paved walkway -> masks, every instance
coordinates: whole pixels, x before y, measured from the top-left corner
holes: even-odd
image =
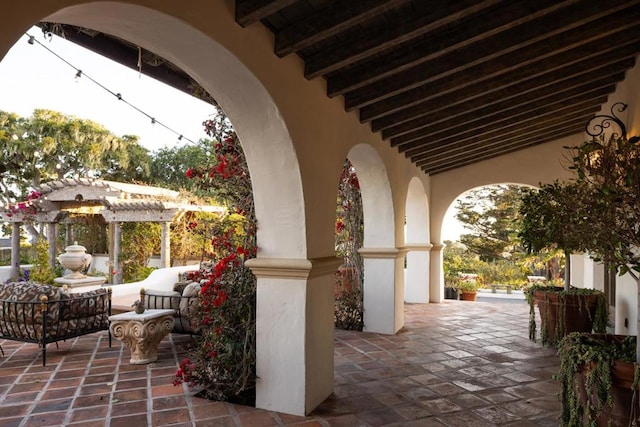
[[[447,301],[443,304],[407,305],[405,311],[405,327],[395,336],[341,331],[336,332],[335,363],[335,393],[307,417],[299,417],[221,402],[214,402],[194,397],[186,387],[172,385],[173,376],[189,340],[188,336],[172,335],[161,343],[158,363],[140,366],[129,365],[129,350],[117,341],[109,350],[106,333],[93,334],[48,347],[46,368],[41,366],[40,352],[36,345],[0,340],[6,355],[0,361],[0,426],[98,426],[121,427],[158,426],[387,426],[557,426],[560,409],[556,395],[560,386],[550,378],[559,366],[555,351],[527,341],[528,306],[524,303],[502,302],[499,298],[487,302]]]

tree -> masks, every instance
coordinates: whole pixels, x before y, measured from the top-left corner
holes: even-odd
[[[553,183],[541,185],[539,189],[529,189],[523,191],[522,201],[519,206],[519,230],[518,235],[527,253],[538,253],[544,251],[562,250],[565,255],[565,290],[569,290],[570,284],[570,253],[583,252],[586,248],[591,230],[589,219],[592,205],[589,201],[589,189],[581,183],[561,183],[555,180]]]
[[[163,148],[153,153],[151,167],[151,184],[168,188],[178,191],[184,189],[202,196],[208,195],[208,192],[200,190],[197,182],[189,178],[185,175],[185,171],[191,169],[197,169],[209,164],[213,161],[213,154],[212,141],[208,139],[201,139],[195,144],[191,144],[180,146],[176,146],[169,148]]]
[[[77,176],[87,176],[92,175],[133,179],[128,173],[135,172],[135,179],[144,178],[145,152],[138,144],[136,136],[118,137],[99,124],[89,120],[81,119],[50,110],[36,109],[29,118],[21,118],[15,114],[0,111],[0,193],[0,203],[5,206],[25,198],[29,189],[47,181]]]
[[[460,240],[467,248],[471,252],[478,255],[481,260],[489,262],[502,259],[510,259],[520,251],[517,238],[517,228],[515,220],[518,216],[518,205],[521,192],[520,187],[513,185],[498,185],[484,187],[470,191],[462,198],[457,200],[456,206],[457,210],[456,217],[472,233],[462,234]]]

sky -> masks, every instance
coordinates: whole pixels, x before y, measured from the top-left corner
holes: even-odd
[[[56,36],[45,38],[40,28],[34,27],[26,32],[50,50],[37,43],[29,44],[27,34],[20,38],[0,63],[0,109],[24,117],[30,116],[35,108],[48,109],[84,119],[89,119],[101,124],[116,135],[136,135],[140,137],[140,144],[152,152],[166,146],[187,143],[186,139],[196,141],[206,137],[201,124],[214,112],[211,106],[182,92]],[[449,209],[444,221],[442,240],[457,240],[462,228],[453,217],[453,210]],[[157,123],[153,124],[148,117],[120,101],[115,96],[91,81],[88,76],[115,93],[120,93],[124,99],[171,129],[167,130]],[[76,78],[77,69],[82,70],[82,77]],[[185,138],[181,141],[177,141],[180,134]]]
[[[27,35],[22,36],[0,63],[0,109],[28,118],[36,108],[50,109],[83,119],[90,119],[101,124],[116,135],[139,135],[141,145],[152,151],[176,144],[180,134],[193,141],[206,137],[201,124],[213,113],[213,108],[207,104],[155,80],[56,36],[50,39],[45,37],[39,28],[34,27],[26,32],[72,65],[66,63],[37,43],[29,44]],[[125,100],[178,133],[173,133],[134,109],[91,81],[87,75],[115,93],[120,93]],[[76,69],[82,70],[83,77],[76,78]]]

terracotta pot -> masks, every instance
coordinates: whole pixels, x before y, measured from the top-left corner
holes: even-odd
[[[590,333],[593,329],[593,320],[595,319],[597,304],[597,295],[583,295],[565,294],[564,311],[563,333],[561,337],[571,332],[581,332]],[[559,340],[556,340],[556,329],[559,321],[562,317],[561,309],[562,307],[558,292],[539,290],[534,291],[534,299],[539,311],[541,322],[540,332],[546,329],[549,345],[556,345]],[[581,300],[586,297],[586,304]],[[584,310],[588,309],[588,313]]]
[[[596,425],[604,427],[611,426],[625,426],[629,425],[631,407],[633,403],[633,390],[631,389],[634,378],[634,363],[615,360],[611,368],[612,385],[611,392],[613,403],[611,408],[606,408],[604,412],[597,420]],[[580,401],[583,408],[586,407],[587,399],[592,399],[595,403],[595,389],[587,393],[585,386],[586,376],[592,367],[590,366],[584,366],[580,374],[576,374],[576,381],[578,388]],[[589,425],[590,423],[586,414],[585,415],[583,425]],[[610,335],[612,339],[621,338],[624,336],[616,335]],[[636,405],[638,405],[636,397]]]
[[[477,297],[477,291],[462,291],[461,298],[462,300],[467,301],[476,301]]]

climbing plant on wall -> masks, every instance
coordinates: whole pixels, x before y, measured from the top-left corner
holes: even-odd
[[[338,193],[336,215],[336,254],[343,258],[343,263],[336,274],[335,295],[335,323],[337,328],[351,330],[363,330],[363,298],[362,285],[364,277],[364,265],[362,257],[358,250],[363,246],[364,228],[362,199],[360,192],[360,187],[355,168],[347,159],[344,164],[338,188]]]

